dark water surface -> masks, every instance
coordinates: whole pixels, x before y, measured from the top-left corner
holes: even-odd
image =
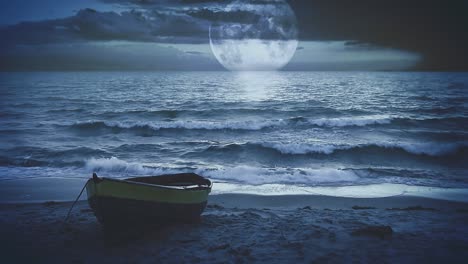
[[[209,72],[162,72],[146,73],[124,72],[71,72],[67,73],[0,73],[0,180],[34,177],[89,177],[93,170],[104,176],[118,177],[188,171],[198,172],[216,180],[247,184],[276,183],[311,186],[333,186],[387,183],[444,187],[468,187],[468,73],[267,72],[253,73]]]

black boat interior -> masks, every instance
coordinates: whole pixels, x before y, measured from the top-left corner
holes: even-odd
[[[211,186],[211,181],[197,174],[193,173],[182,173],[178,174],[168,174],[164,175],[154,176],[134,177],[125,179],[127,181],[159,185],[172,186],[190,186],[195,185],[207,187]]]

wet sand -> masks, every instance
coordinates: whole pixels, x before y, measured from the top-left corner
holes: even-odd
[[[199,223],[174,225],[158,229],[147,229],[143,231],[125,230],[120,233],[105,233],[85,201],[77,202],[68,223],[63,223],[71,202],[54,202],[22,204],[18,203],[0,204],[1,252],[3,263],[227,263],[248,263],[252,262],[275,263],[347,263],[351,262],[384,263],[411,263],[418,262],[441,263],[463,263],[468,257],[468,203],[464,203],[406,196],[379,198],[346,198],[306,195],[276,196],[262,196],[239,194],[210,195],[209,204]]]

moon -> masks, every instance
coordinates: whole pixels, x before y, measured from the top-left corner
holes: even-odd
[[[249,4],[249,1],[244,0],[242,1],[236,1],[226,6],[224,10],[219,17],[219,21],[211,25],[209,29],[209,34],[210,46],[213,54],[219,63],[225,68],[232,71],[271,71],[278,70],[285,66],[291,59],[294,55],[298,44],[297,35],[296,17],[289,5],[284,0],[270,1],[266,1],[262,4]],[[235,13],[237,19],[233,21],[232,14]]]

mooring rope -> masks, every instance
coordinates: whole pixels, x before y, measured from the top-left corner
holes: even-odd
[[[69,210],[65,219],[65,223],[66,223],[71,213],[73,208],[81,196],[87,185],[88,185],[89,181],[87,181],[83,187],[81,191],[76,199]]]

